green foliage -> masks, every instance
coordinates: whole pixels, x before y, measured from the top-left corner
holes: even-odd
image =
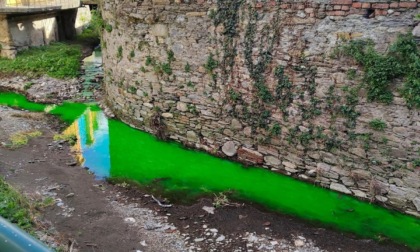
[[[26,145],[31,138],[38,137],[42,135],[42,132],[38,131],[26,131],[24,132],[17,132],[10,136],[10,143],[11,141],[10,147],[13,148],[18,148],[23,146]]]
[[[168,75],[171,75],[172,73],[172,69],[170,63],[163,63],[162,65],[161,63],[161,67],[162,71]]]
[[[356,69],[349,69],[347,72],[347,76],[349,80],[354,80],[356,77]]]
[[[119,62],[122,58],[123,54],[123,50],[122,46],[119,46],[117,50],[117,58]]]
[[[167,53],[167,59],[169,64],[173,62],[174,60],[175,62],[174,52],[172,50],[168,50]]]
[[[281,126],[276,122],[272,127],[270,130],[270,135],[275,136],[277,136],[281,134]]]
[[[217,3],[217,11],[210,14],[213,19],[214,23],[216,27],[222,24],[224,28],[224,35],[231,37],[237,36],[237,30],[236,30],[239,19],[239,9],[244,1],[242,0],[218,0]]]
[[[106,31],[110,33],[110,31],[111,33],[113,29],[112,25],[108,24],[106,24],[104,28]]]
[[[189,63],[187,62],[184,68],[185,72],[188,73],[191,71],[191,67]]]
[[[81,34],[77,36],[77,39],[83,41],[88,41],[99,42],[99,38],[101,37],[102,31],[105,25],[101,15],[99,11],[95,10],[91,10],[91,20],[88,25],[88,26],[84,28]]]
[[[286,110],[293,101],[293,94],[291,90],[292,88],[292,84],[288,77],[284,74],[284,67],[282,66],[277,66],[275,70],[274,75],[277,79],[277,83],[275,91],[275,97],[283,114],[283,115],[287,115],[287,111]]]
[[[34,77],[38,77],[46,74],[51,77],[60,79],[69,78],[74,78],[79,75],[81,52],[81,47],[78,45],[70,45],[62,43],[53,43],[47,46],[35,47],[19,52],[15,59],[0,58],[0,72],[10,74],[20,74]]]
[[[214,197],[213,204],[215,208],[218,208],[229,205],[229,200],[226,194],[225,194],[221,192],[218,194],[214,194]]]
[[[358,103],[358,88],[352,88],[344,87],[343,89],[346,93],[345,97],[346,101],[344,104],[339,107],[339,111],[341,115],[347,118],[346,126],[350,128],[355,128],[356,126],[356,121],[359,116],[360,116],[360,112],[356,111],[356,106]]]
[[[25,90],[26,90],[30,89],[33,85],[35,83],[31,82],[27,82],[27,84],[26,82],[23,88]]]
[[[56,134],[58,135],[54,135],[53,139],[56,141],[64,141],[68,142],[68,144],[72,146],[76,144],[78,139],[76,135],[74,134]]]
[[[132,94],[136,94],[137,90],[137,88],[133,86],[130,86],[127,91]]]
[[[392,44],[386,53],[381,54],[375,50],[372,40],[358,40],[350,41],[349,43],[338,48],[338,53],[354,58],[364,69],[363,83],[367,91],[367,97],[369,101],[376,101],[388,104],[392,102],[393,98],[392,90],[393,86],[392,84],[395,78],[404,78],[404,84],[400,91],[402,95],[405,99],[409,107],[415,107],[420,108],[420,50],[411,34],[400,35],[394,44]]]
[[[135,53],[134,50],[131,50],[129,56],[130,58],[134,58],[135,57]]]
[[[378,131],[384,131],[387,126],[385,122],[380,119],[376,119],[378,118],[371,120],[369,123],[370,128],[371,128]]]
[[[229,90],[229,95],[230,99],[234,101],[238,101],[242,99],[241,94],[232,89]]]
[[[154,65],[155,64],[155,60],[150,56],[149,55],[147,56],[146,57],[145,65],[147,66]]]
[[[219,64],[217,60],[214,59],[214,54],[212,53],[210,53],[207,59],[207,61],[204,66],[208,73],[211,74],[213,73],[213,70],[217,68]]]
[[[0,178],[0,216],[1,216],[16,224],[21,228],[27,231],[30,231],[34,224],[30,211],[31,207],[28,201],[18,192],[14,189],[7,183],[5,182],[3,178]]]

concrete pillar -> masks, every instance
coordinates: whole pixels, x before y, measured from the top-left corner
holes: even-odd
[[[0,56],[2,57],[11,58],[15,58],[17,52],[15,47],[11,38],[8,21],[6,15],[0,15]]]
[[[59,39],[62,40],[70,40],[75,38],[76,36],[76,31],[75,26],[77,13],[77,9],[69,9],[71,10],[66,10],[59,12],[57,18],[59,35]]]

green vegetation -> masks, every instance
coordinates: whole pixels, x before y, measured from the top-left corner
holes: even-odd
[[[24,89],[25,90],[27,90],[31,88],[34,83],[32,82],[27,82],[26,84],[25,82]]]
[[[71,146],[75,145],[77,141],[78,140],[76,135],[72,134],[57,134],[53,136],[54,141],[64,141],[68,142]]]
[[[81,52],[81,47],[78,45],[72,45],[61,43],[53,43],[48,46],[35,47],[19,52],[16,59],[12,59],[0,58],[0,72],[6,74],[21,74],[36,77],[46,74],[51,77],[63,79],[66,78],[73,78],[79,75]]]
[[[385,122],[380,119],[374,119],[369,122],[370,129],[371,128],[378,131],[384,131],[384,130],[387,126]]]
[[[117,50],[117,58],[119,62],[122,58],[123,54],[123,50],[122,46],[119,46]]]
[[[214,194],[213,204],[215,208],[218,208],[229,205],[229,200],[227,196],[227,195],[222,192],[221,192],[217,194]]]
[[[17,224],[18,226],[26,231],[31,231],[34,224],[32,216],[30,211],[31,207],[28,201],[18,192],[9,185],[4,179],[0,177],[0,215],[13,223]]]
[[[214,54],[212,53],[210,53],[204,66],[208,73],[211,74],[213,73],[213,70],[217,68],[219,64],[217,60],[214,59]]]
[[[95,10],[91,10],[91,20],[87,27],[84,28],[81,34],[76,37],[79,41],[92,43],[93,44],[98,44],[102,33],[103,28],[109,32],[113,31],[112,30],[112,26],[108,25],[105,25],[105,24],[99,11]]]
[[[391,45],[388,51],[382,54],[375,50],[373,41],[369,40],[353,40],[346,44],[341,46],[335,51],[335,55],[343,55],[353,57],[364,69],[363,84],[367,91],[367,97],[369,101],[375,101],[388,104],[392,102],[393,98],[392,89],[395,88],[395,79],[399,78],[403,79],[404,83],[400,91],[410,108],[420,108],[420,50],[411,34],[399,35],[397,40]]]
[[[18,148],[23,146],[26,145],[31,138],[38,137],[42,135],[42,132],[38,131],[26,131],[24,132],[18,132],[10,136],[10,142],[11,142],[9,147],[14,148]]]
[[[188,73],[191,71],[191,67],[189,63],[187,62],[184,68],[185,72]]]

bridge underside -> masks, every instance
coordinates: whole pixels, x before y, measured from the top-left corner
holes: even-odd
[[[49,44],[50,42],[73,39],[76,35],[75,22],[76,21],[77,9],[69,9],[67,10],[52,10],[35,13],[34,12],[26,13],[0,14],[0,56],[4,57],[13,58],[16,56],[17,51],[27,48],[30,46],[39,46]]]

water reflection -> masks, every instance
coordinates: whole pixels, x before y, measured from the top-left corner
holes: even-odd
[[[89,109],[70,126],[62,133],[65,135],[73,135],[77,136],[77,141],[73,148],[73,149],[77,154],[77,158],[83,167],[87,167],[95,174],[98,179],[102,179],[110,176],[110,165],[109,138],[108,120],[101,111],[93,111]]]

